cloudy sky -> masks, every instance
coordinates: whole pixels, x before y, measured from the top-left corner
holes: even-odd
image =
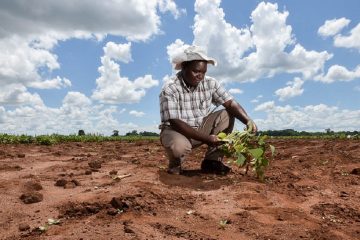
[[[218,59],[218,66],[208,66],[208,74],[221,81],[259,126],[260,130],[291,128],[300,131],[323,131],[327,128],[334,130],[360,130],[360,1],[356,0],[320,0],[314,1],[294,0],[290,1],[218,0],[175,1],[171,0],[108,0],[104,1],[78,0],[1,0],[0,8],[0,132],[16,134],[47,134],[51,133],[72,134],[83,128],[88,133],[112,134],[113,129],[123,134],[133,130],[158,132],[157,126],[160,120],[158,95],[163,84],[174,72],[170,60],[177,51],[192,44],[204,46],[210,56]],[[242,128],[239,122],[236,127]]]

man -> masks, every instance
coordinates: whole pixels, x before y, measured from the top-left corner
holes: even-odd
[[[208,57],[206,53],[198,46],[190,46],[172,60],[175,65],[175,69],[180,71],[167,82],[163,87],[159,97],[160,99],[161,130],[160,137],[161,142],[165,149],[169,160],[168,173],[173,174],[182,174],[181,164],[192,149],[206,143],[209,147],[201,164],[201,170],[206,173],[227,174],[231,169],[222,163],[223,154],[217,148],[221,143],[217,136],[219,132],[230,133],[233,129],[235,117],[256,132],[257,128],[256,124],[251,120],[245,111],[221,85],[213,78],[206,76],[207,68],[208,63],[216,66],[215,59]],[[217,106],[221,105],[226,108],[215,112],[211,112],[212,103]]]

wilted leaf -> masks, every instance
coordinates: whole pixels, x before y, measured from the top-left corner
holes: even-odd
[[[269,145],[271,150],[272,156],[274,156],[275,152],[275,147],[273,145]]]
[[[48,224],[51,225],[56,225],[60,223],[60,220],[51,218],[48,219]]]
[[[45,226],[39,226],[38,229],[43,232],[47,231],[48,229],[48,225],[43,225]]]

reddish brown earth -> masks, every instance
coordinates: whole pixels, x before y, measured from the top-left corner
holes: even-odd
[[[225,176],[202,174],[198,171],[205,148],[200,148],[184,163],[185,175],[179,176],[168,175],[165,170],[167,162],[163,150],[158,141],[85,143],[66,143],[49,146],[27,145],[0,145],[0,239],[167,239],[262,239],[266,240],[293,239],[360,239],[360,140],[270,140],[277,150],[275,158],[268,169],[265,183],[259,182],[252,173],[244,176],[244,170],[233,166],[233,172]],[[46,224],[49,218],[60,220],[59,224],[49,226],[47,231],[41,232],[37,228]]]

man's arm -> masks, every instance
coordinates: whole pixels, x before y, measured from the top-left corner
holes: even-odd
[[[257,127],[256,125],[247,114],[246,112],[240,104],[235,101],[236,100],[231,99],[222,104],[228,112],[233,116],[239,120],[246,125],[248,129],[250,124],[252,125],[252,130],[255,134],[257,131]]]
[[[209,145],[213,145],[217,143],[218,141],[218,139],[216,135],[209,135],[203,134],[197,131],[193,128],[183,121],[179,119],[169,119],[169,121],[173,129],[177,131],[182,134],[188,138],[197,140],[205,143]]]

